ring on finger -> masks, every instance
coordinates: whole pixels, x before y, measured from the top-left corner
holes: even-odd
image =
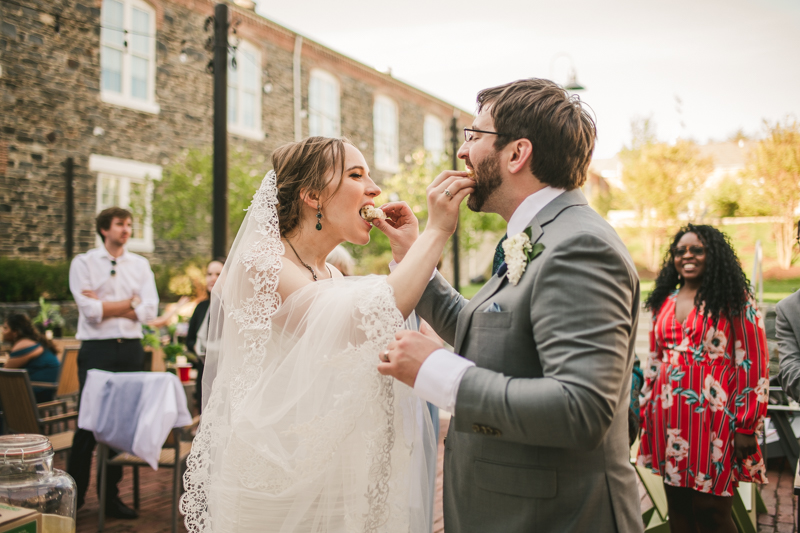
[[[446,189],[445,188],[444,193],[447,197],[452,197],[452,193],[448,190],[450,189]]]
[[[381,353],[380,357],[383,362],[390,362],[388,356],[390,351],[386,350],[385,351]]]

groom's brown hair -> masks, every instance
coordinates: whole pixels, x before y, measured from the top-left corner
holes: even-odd
[[[513,140],[525,138],[532,143],[531,171],[544,184],[569,190],[582,186],[585,182],[595,143],[596,129],[594,120],[587,112],[577,95],[570,95],[564,88],[549,80],[532,78],[482,90],[478,95],[478,112],[488,107],[494,122],[495,131],[499,132],[494,144],[495,150],[500,150]]]

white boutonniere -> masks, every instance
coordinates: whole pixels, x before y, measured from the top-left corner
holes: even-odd
[[[528,264],[536,257],[542,253],[545,248],[544,244],[540,243],[532,245],[531,240],[531,230],[529,226],[522,232],[506,239],[503,243],[503,247],[507,269],[507,276],[509,280],[513,285],[517,285]]]

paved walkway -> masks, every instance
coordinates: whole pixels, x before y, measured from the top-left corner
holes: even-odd
[[[105,531],[109,533],[167,533],[171,531],[171,469],[161,469],[156,472],[149,468],[140,468],[141,507],[140,518],[133,520],[106,519]],[[759,533],[799,533],[794,526],[796,507],[796,502],[792,495],[793,474],[781,459],[769,463],[768,476],[770,483],[762,487],[762,495],[769,513],[759,515]],[[84,506],[78,513],[77,533],[97,532],[98,503],[93,473],[92,480]],[[449,424],[448,420],[441,420],[439,451],[437,466],[437,482],[434,511],[434,533],[442,533],[444,529],[442,513],[442,476],[443,448],[442,439],[446,434]],[[120,487],[122,500],[131,505],[133,500],[132,473],[131,468],[126,468],[124,477]],[[640,487],[641,503],[643,511],[650,507],[650,503],[642,487]],[[63,458],[58,458],[55,467],[64,469]],[[186,532],[181,520],[178,531]]]

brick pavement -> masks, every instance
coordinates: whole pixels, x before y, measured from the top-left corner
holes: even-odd
[[[141,502],[140,517],[136,520],[107,519],[105,531],[109,533],[166,533],[170,531],[171,502],[170,498],[172,470],[163,468],[156,472],[149,468],[140,468]],[[758,516],[758,533],[800,533],[795,528],[796,501],[792,494],[793,488],[793,473],[782,459],[769,461],[768,476],[770,483],[762,487],[762,493],[768,512]],[[448,429],[449,420],[441,420],[434,511],[434,533],[443,533],[444,529],[442,510],[442,481],[443,447],[442,440]],[[93,475],[84,507],[78,513],[77,533],[89,533],[97,531],[97,520],[98,502],[95,491],[95,480]],[[124,477],[120,486],[121,498],[127,503],[133,505],[132,473],[130,468],[126,468]],[[650,502],[640,485],[641,504],[643,511],[650,507]],[[64,459],[59,457],[56,461],[56,468],[64,468]],[[177,531],[186,532],[185,528],[181,522]]]

